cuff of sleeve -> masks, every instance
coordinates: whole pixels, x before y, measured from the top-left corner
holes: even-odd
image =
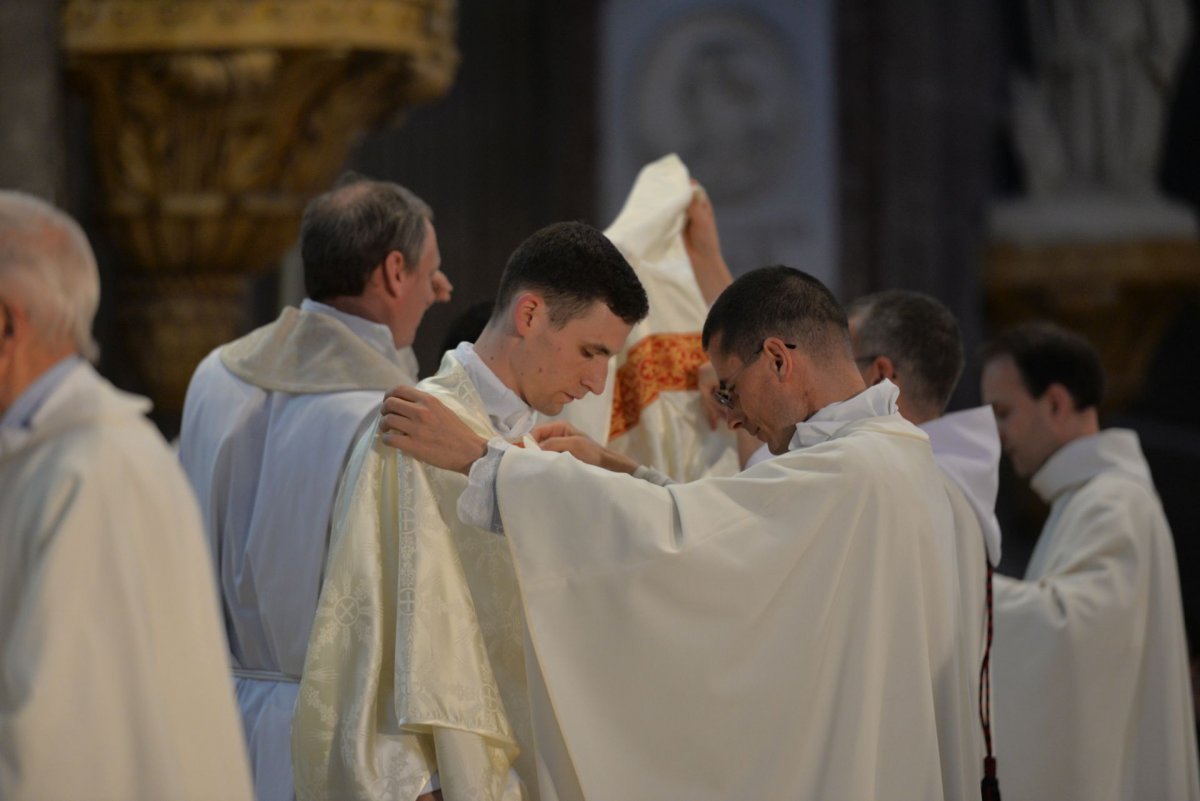
[[[639,465],[634,472],[633,476],[660,486],[667,486],[675,483],[673,479],[655,468],[644,465]]]
[[[486,454],[474,462],[469,472],[467,487],[460,496],[457,503],[458,516],[464,524],[503,534],[495,487],[503,454],[513,445],[498,437],[489,441]]]

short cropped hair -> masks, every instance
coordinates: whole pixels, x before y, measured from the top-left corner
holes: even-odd
[[[492,319],[504,314],[515,297],[522,291],[536,291],[545,298],[553,326],[561,327],[569,321],[586,313],[596,301],[603,302],[615,316],[632,325],[643,319],[649,310],[646,293],[631,266],[612,242],[599,230],[580,222],[560,222],[542,228],[523,241],[510,256],[500,279]]]
[[[1070,394],[1078,411],[1098,406],[1103,398],[1105,379],[1098,352],[1086,338],[1079,334],[1048,322],[1041,321],[1022,324],[1006,330],[985,345],[981,353],[984,363],[1008,356],[1013,359],[1027,391],[1035,398],[1040,398],[1053,383],[1062,384]]]
[[[307,296],[318,301],[339,297],[355,297],[362,294],[373,271],[395,250],[403,255],[407,271],[416,268],[426,239],[426,220],[432,220],[432,213],[428,205],[409,190],[395,183],[371,180],[351,173],[342,177],[335,188],[313,199],[305,209],[301,226],[301,252]]]
[[[707,352],[714,337],[721,335],[721,352],[736,356],[745,363],[760,349],[765,338],[776,336],[792,340],[817,361],[828,361],[837,357],[849,359],[852,355],[845,312],[829,289],[816,278],[802,271],[781,264],[754,270],[740,277],[724,290],[711,307],[702,330],[702,346]]]
[[[954,315],[941,302],[926,294],[903,290],[888,290],[864,296],[851,303],[848,309],[849,318],[858,320],[856,334],[859,358],[886,356],[896,365],[898,373],[903,376],[904,393],[919,406],[942,412],[947,406],[964,368],[964,354],[960,330]]]
[[[0,190],[0,293],[20,300],[28,312],[31,326],[45,343],[53,346],[69,345],[82,356],[94,362],[99,350],[92,336],[92,326],[99,304],[100,290],[98,269],[93,251],[81,227],[68,215],[43,200],[21,192]]]

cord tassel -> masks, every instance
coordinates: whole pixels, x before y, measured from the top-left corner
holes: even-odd
[[[986,749],[986,754],[983,764],[984,776],[981,782],[981,801],[1000,801],[1001,797],[997,773],[997,764],[992,752],[991,715],[990,656],[993,637],[993,569],[989,561],[987,565],[986,582],[986,643],[980,673],[979,709]]]

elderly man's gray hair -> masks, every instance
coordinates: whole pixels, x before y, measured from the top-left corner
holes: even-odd
[[[82,229],[71,217],[43,200],[21,192],[0,190],[0,297],[17,301],[26,309],[32,326],[42,340],[49,345],[70,345],[82,356],[94,361],[99,353],[91,332],[99,301],[99,277],[94,254]]]

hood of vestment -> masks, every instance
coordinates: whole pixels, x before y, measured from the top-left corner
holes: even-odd
[[[947,414],[921,424],[920,428],[929,436],[936,462],[963,492],[979,520],[987,547],[989,561],[993,566],[998,565],[1001,557],[1001,531],[995,515],[995,505],[998,492],[1001,446],[994,413],[990,406],[981,406]]]
[[[373,348],[341,322],[328,315],[287,306],[276,320],[221,348],[220,360],[239,379],[265,390],[301,394],[313,394],[362,390],[388,390],[400,384],[412,384],[412,377],[404,367],[398,350],[394,362]]]
[[[1045,502],[1050,503],[1063,493],[1084,484],[1102,473],[1116,473],[1152,486],[1152,478],[1136,433],[1127,429],[1110,429],[1068,442],[1053,454],[1031,479],[1031,487]]]

